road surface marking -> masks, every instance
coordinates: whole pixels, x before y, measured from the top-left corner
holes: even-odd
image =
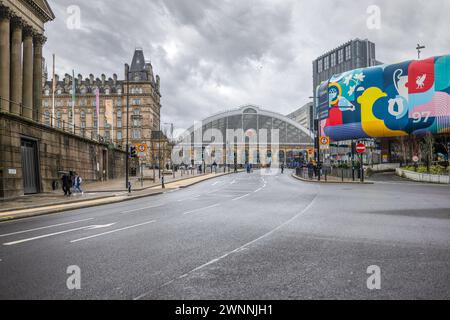
[[[183,213],[183,215],[185,215],[201,211],[212,208],[217,207],[221,204],[218,204],[220,203],[213,205],[210,206],[197,209]]]
[[[263,189],[263,187],[260,188],[254,191],[254,193],[257,193]]]
[[[232,185],[236,183],[236,179],[234,179],[230,184]]]
[[[250,194],[246,194],[246,195],[233,199],[232,200],[232,201],[236,201],[244,198],[250,196]]]
[[[147,209],[157,208],[160,207],[164,206],[164,204],[160,204],[160,205],[151,206],[135,209],[121,212],[121,214],[131,213],[144,210]]]
[[[88,219],[79,220],[65,223],[64,223],[47,226],[43,227],[25,230],[11,233],[7,234],[4,234],[0,235],[0,238],[19,234],[41,230],[61,226],[83,222],[91,220],[95,219],[94,218],[90,218]]]
[[[131,226],[113,230],[106,232],[94,235],[87,237],[82,238],[70,241],[72,243],[74,243],[90,239],[97,237],[114,233],[130,229],[146,225],[157,222],[154,220]]]
[[[23,243],[41,239],[54,236],[63,234],[76,231],[85,230],[90,230],[110,227],[116,223],[110,223],[112,224],[104,225],[96,225],[86,226],[78,228],[63,231],[39,236],[31,238],[25,239],[20,240],[2,244],[5,246],[9,246]]]
[[[221,260],[231,255],[232,254],[240,252],[246,250],[250,246],[263,239],[271,235],[276,232],[280,229],[289,224],[300,216],[307,212],[315,203],[318,197],[318,193],[307,207],[306,207],[299,213],[293,217],[272,230],[263,235],[256,239],[249,242],[238,248],[208,262],[177,278],[182,279],[195,272],[200,270]],[[145,297],[148,293],[138,297],[141,298]]]

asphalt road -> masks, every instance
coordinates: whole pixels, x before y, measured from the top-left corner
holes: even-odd
[[[133,201],[8,222],[0,224],[0,299],[407,299],[450,299],[450,187],[392,181],[380,181],[372,185],[322,185],[305,183],[294,179],[289,175],[266,176],[257,173],[229,175],[161,195]],[[381,269],[381,290],[367,289],[367,268],[374,265]],[[69,290],[66,283],[69,276],[66,268],[76,265],[81,270],[81,290]]]

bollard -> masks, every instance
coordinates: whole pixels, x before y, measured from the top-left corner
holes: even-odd
[[[128,185],[128,192],[131,193],[131,183],[129,180]]]
[[[161,179],[162,183],[162,189],[165,189],[164,177],[163,175]]]

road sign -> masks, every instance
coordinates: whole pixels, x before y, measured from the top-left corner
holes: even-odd
[[[136,148],[138,155],[139,158],[144,158],[146,155],[146,151],[147,153],[148,148],[147,144],[138,144],[137,143]]]
[[[310,158],[313,157],[315,152],[314,148],[308,148],[307,151],[308,155]]]
[[[412,162],[418,163],[420,159],[419,158],[418,156],[414,156],[412,160],[414,161]]]
[[[366,151],[366,147],[365,144],[361,143],[360,143],[356,145],[356,152],[362,154],[360,153],[364,153]]]
[[[330,138],[325,136],[321,137],[320,138],[320,149],[323,150],[328,150],[330,147]]]

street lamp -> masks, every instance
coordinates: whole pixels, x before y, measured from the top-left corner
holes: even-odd
[[[128,190],[129,186],[129,73],[130,73],[128,64],[125,64],[126,87],[126,187]]]
[[[174,124],[172,123],[164,123],[164,125],[170,125],[171,130],[170,128],[171,139],[172,141],[170,142],[174,144],[176,142],[174,142],[175,140],[173,136],[174,130]],[[172,157],[171,156],[170,161],[172,166],[173,178],[175,178],[175,174],[174,165]]]
[[[421,50],[426,48],[427,47],[419,44],[418,44],[416,48],[416,49],[418,52],[418,58],[420,61],[420,58]]]

